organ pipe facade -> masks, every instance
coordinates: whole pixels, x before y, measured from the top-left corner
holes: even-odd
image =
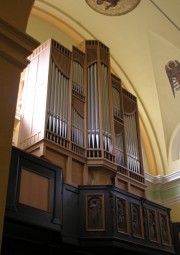
[[[138,118],[138,110],[136,97],[122,87],[120,78],[111,73],[110,58],[110,52],[108,47],[101,42],[96,40],[86,40],[84,50],[74,46],[69,50],[51,38],[37,48],[29,58],[30,63],[26,70],[25,84],[23,106],[23,112],[21,120],[19,139],[19,147],[38,156],[43,157],[63,168],[65,181],[74,185],[112,184],[125,190],[144,196],[145,187]]]

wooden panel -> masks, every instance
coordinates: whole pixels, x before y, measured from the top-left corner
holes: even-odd
[[[105,231],[105,219],[104,202],[104,195],[103,193],[99,193],[95,194],[96,193],[92,194],[86,194],[86,231]]]
[[[140,204],[132,203],[131,204],[131,218],[132,230],[132,234],[134,238],[138,238],[143,239],[144,237],[143,221],[142,214],[142,209]]]
[[[48,147],[46,147],[46,149],[45,158],[49,160],[55,164],[59,166],[63,169],[64,169],[64,171],[66,170],[67,158],[67,156],[60,153],[54,150],[52,150]]]
[[[173,234],[174,239],[174,243],[176,254],[180,254],[180,222],[176,222],[172,224]]]
[[[117,185],[116,183],[117,187],[118,187],[123,190],[128,190],[128,185],[127,181],[123,181],[122,179],[118,178],[117,179]]]
[[[69,243],[78,243],[79,222],[79,213],[78,209],[79,203],[79,192],[78,188],[65,184],[63,186],[63,216],[64,214],[63,221],[63,225],[62,238],[64,242]],[[60,240],[58,238],[58,244]],[[62,252],[61,250],[60,255]]]
[[[81,163],[77,161],[73,160],[72,163],[72,181],[74,184],[81,185],[83,184],[83,173],[84,165]]]
[[[159,243],[160,239],[159,241],[159,231],[158,226],[157,215],[156,210],[150,209],[148,207],[147,211],[147,215],[148,225],[149,226],[148,230],[149,240],[152,242]]]
[[[129,234],[129,227],[128,223],[129,225],[128,216],[128,211],[127,200],[120,197],[116,197],[116,208],[115,212],[116,216],[116,221],[117,227],[116,225],[117,231],[118,232],[126,234]]]
[[[6,211],[6,217],[18,222],[22,222],[25,224],[30,224],[47,228],[45,229],[60,231],[62,222],[62,169],[52,164],[46,160],[36,157],[17,148],[13,147],[12,151],[12,155],[10,169],[8,188],[7,194]]]
[[[130,192],[137,195],[141,197],[144,197],[144,189],[141,189],[140,186],[138,187],[131,184],[130,187]]]
[[[20,130],[20,142],[19,146],[23,149],[25,149],[36,143],[42,139],[44,135],[45,113],[46,106],[47,88],[49,68],[49,62],[50,46],[48,41],[43,44],[39,46],[36,50],[34,50],[33,54],[29,56],[30,62],[26,70],[25,82],[25,86],[23,94],[23,118],[21,119]]]
[[[50,179],[44,176],[38,174],[26,169],[22,169],[21,172],[20,190],[19,197],[19,203],[33,207],[39,209],[46,211],[49,211],[50,197]]]
[[[160,211],[159,215],[160,223],[161,234],[162,242],[163,245],[169,246],[173,245],[171,243],[170,231],[169,226],[169,222],[167,221],[169,221],[167,213],[161,213]]]

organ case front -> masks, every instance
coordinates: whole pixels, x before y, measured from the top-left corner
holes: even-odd
[[[85,50],[83,51],[77,47],[73,46],[71,51],[52,39],[50,39],[38,47],[29,58],[30,63],[26,71],[23,107],[23,113],[20,126],[19,147],[38,156],[43,157],[63,168],[65,181],[73,185],[96,184],[115,184],[116,186],[143,196],[145,188],[138,119],[138,111],[136,97],[121,87],[121,80],[115,75],[111,73],[110,60],[110,52],[108,47],[99,41],[95,40],[89,40],[85,41]]]

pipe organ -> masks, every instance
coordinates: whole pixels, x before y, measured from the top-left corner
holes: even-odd
[[[122,93],[121,83],[119,78],[112,74],[111,75],[112,92],[113,106],[113,112],[114,126],[115,146],[115,159],[117,164],[122,166],[126,166],[125,155],[125,137],[123,121],[123,116]]]
[[[72,96],[71,117],[71,148],[74,152],[82,155],[85,156],[85,148],[84,150],[85,142],[85,131],[84,133],[85,127],[85,78],[85,54],[81,51],[75,47],[73,45],[72,56]]]
[[[113,148],[112,143],[112,127],[111,123],[112,115],[110,111],[110,75],[109,54],[109,50],[106,46],[101,43],[97,41],[86,41],[87,68],[87,76],[88,96],[87,101],[88,99],[88,141],[87,156],[90,158],[95,158],[102,157],[109,160],[114,162]]]
[[[30,62],[26,70],[25,84],[22,115],[20,127],[19,142],[19,147],[37,156],[46,158],[46,159],[63,168],[65,181],[66,182],[73,185],[113,184],[116,186],[139,195],[144,196],[145,187],[138,118],[138,110],[136,97],[121,86],[121,80],[111,72],[110,61],[110,52],[108,47],[101,42],[96,40],[86,40],[84,46],[84,50],[74,46],[69,50],[51,38],[38,47],[29,58]]]

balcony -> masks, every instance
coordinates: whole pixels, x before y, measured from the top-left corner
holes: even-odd
[[[112,185],[83,185],[75,187],[63,182],[63,170],[44,159],[35,156],[14,147],[13,146],[12,152],[6,210],[4,227],[2,255],[13,254],[15,250],[18,254],[30,254],[37,252],[43,252],[43,254],[66,254],[70,252],[74,254],[100,254],[108,252],[112,254],[122,253],[139,255],[140,254],[167,255],[174,254],[173,238],[172,233],[170,215],[170,209],[151,202],[146,199],[133,194]]]

